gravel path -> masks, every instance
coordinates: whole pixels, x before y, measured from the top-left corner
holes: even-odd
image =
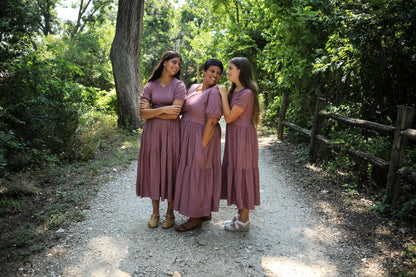
[[[236,211],[234,206],[228,207],[225,201],[221,201],[220,211],[213,214],[213,220],[204,223],[201,229],[185,233],[176,233],[173,228],[165,230],[160,227],[153,229],[147,228],[147,221],[151,213],[151,201],[146,198],[142,199],[135,196],[136,161],[125,170],[116,172],[111,180],[101,186],[86,215],[86,221],[73,224],[69,229],[57,231],[62,233],[62,238],[59,244],[32,259],[25,267],[19,269],[18,276],[221,276],[381,276],[380,272],[366,273],[355,260],[350,260],[338,243],[342,236],[342,232],[319,216],[301,197],[295,185],[297,181],[281,164],[285,161],[273,156],[269,146],[273,139],[267,138],[259,138],[259,161],[261,188],[261,205],[250,214],[252,229],[247,233],[230,233],[223,230],[224,221],[232,218]],[[176,212],[176,223],[183,222],[187,219]],[[166,208],[166,202],[161,202],[161,216]]]

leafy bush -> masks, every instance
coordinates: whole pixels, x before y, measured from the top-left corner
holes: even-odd
[[[95,153],[97,149],[99,149],[103,142],[117,136],[117,120],[114,114],[104,114],[95,110],[92,110],[87,113],[83,114],[80,120],[80,125],[76,132],[76,142],[73,151],[78,159],[85,160],[89,159]]]
[[[300,97],[298,93],[293,93],[290,97],[290,101],[287,110],[287,117],[286,115],[288,121],[306,129],[311,129],[313,116],[314,111],[310,102],[310,99],[305,97]],[[298,142],[302,142],[310,139],[305,135],[300,133],[294,130],[289,129],[288,133],[288,137],[289,141]]]
[[[263,124],[270,127],[276,127],[279,117],[279,113],[281,102],[281,101],[280,97],[276,96],[271,103],[267,106],[265,111],[263,120]]]
[[[117,96],[115,90],[113,90],[109,92],[103,91],[100,98],[98,100],[97,105],[99,110],[109,114],[116,114],[117,112]]]
[[[416,188],[415,184],[407,181],[408,176],[410,174],[416,174],[416,148],[413,143],[409,145],[405,161],[403,167],[398,170],[407,178],[402,178],[400,188],[401,192],[398,201],[396,210],[392,212],[394,216],[397,216],[403,218],[410,218],[410,220],[416,220]],[[414,180],[414,177],[410,178]]]
[[[0,85],[0,109],[0,116],[1,120],[0,131],[1,152],[2,158],[0,162],[4,167],[7,162],[8,169],[18,169],[31,164],[43,164],[51,160],[60,160],[67,155],[68,146],[73,144],[75,132],[79,125],[79,118],[86,107],[85,102],[85,93],[79,85],[56,77],[56,72],[71,71],[75,69],[71,64],[53,60],[40,60],[36,54],[30,54],[20,60],[18,65],[9,68],[9,76],[1,80]],[[90,99],[89,105],[96,100]]]

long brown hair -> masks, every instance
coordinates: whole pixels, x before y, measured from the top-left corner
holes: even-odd
[[[258,86],[256,82],[253,77],[252,70],[250,63],[247,58],[243,57],[234,57],[228,62],[235,65],[240,70],[239,79],[240,83],[246,88],[250,89],[254,95],[254,99],[252,115],[254,125],[259,125],[260,121],[259,115],[260,111],[258,95]],[[231,101],[231,97],[235,90],[237,84],[233,83],[232,84],[229,89],[229,101]]]
[[[166,51],[162,56],[158,64],[154,69],[151,75],[147,81],[148,82],[156,80],[160,78],[162,74],[164,66],[164,62],[167,61],[171,60],[173,58],[178,57],[182,62],[182,59],[180,55],[176,52],[172,51]],[[181,70],[179,68],[179,71],[173,76],[176,78],[180,80],[180,74]]]

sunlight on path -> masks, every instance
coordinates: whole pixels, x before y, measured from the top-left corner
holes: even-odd
[[[89,242],[87,247],[92,251],[84,253],[80,260],[80,263],[68,267],[67,272],[76,272],[77,276],[117,276],[123,277],[131,275],[119,269],[120,263],[128,254],[128,243],[124,240],[111,238],[111,237],[101,236],[94,238]]]
[[[324,261],[320,263],[318,262],[314,265],[306,265],[299,261],[287,258],[279,257],[263,257],[262,262],[262,266],[265,268],[266,272],[269,272],[276,276],[330,276],[330,272],[336,272],[335,266],[329,265]]]

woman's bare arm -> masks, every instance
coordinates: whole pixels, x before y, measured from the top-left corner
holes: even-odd
[[[180,111],[179,109],[179,113],[175,113],[169,114],[168,113],[162,114],[158,116],[157,117],[157,118],[164,119],[177,119],[180,113]],[[181,101],[174,101],[172,104],[172,106],[180,106],[180,109],[182,108],[183,104],[183,102]]]
[[[214,132],[214,129],[219,119],[218,118],[208,117],[207,120],[206,124],[203,131],[202,138],[202,145],[204,149],[208,144],[212,137]]]
[[[176,118],[179,116],[182,106],[183,103],[178,101],[174,101],[171,106],[166,106],[158,108],[152,108],[150,104],[147,100],[142,100],[140,103],[140,117],[143,119],[149,119],[158,117],[163,115],[167,115],[173,118],[167,118],[169,119]]]
[[[243,113],[244,109],[241,108],[235,105],[231,109],[229,104],[227,90],[225,86],[223,85],[218,85],[218,86],[222,101],[223,111],[224,118],[227,123],[230,123],[234,121]]]

